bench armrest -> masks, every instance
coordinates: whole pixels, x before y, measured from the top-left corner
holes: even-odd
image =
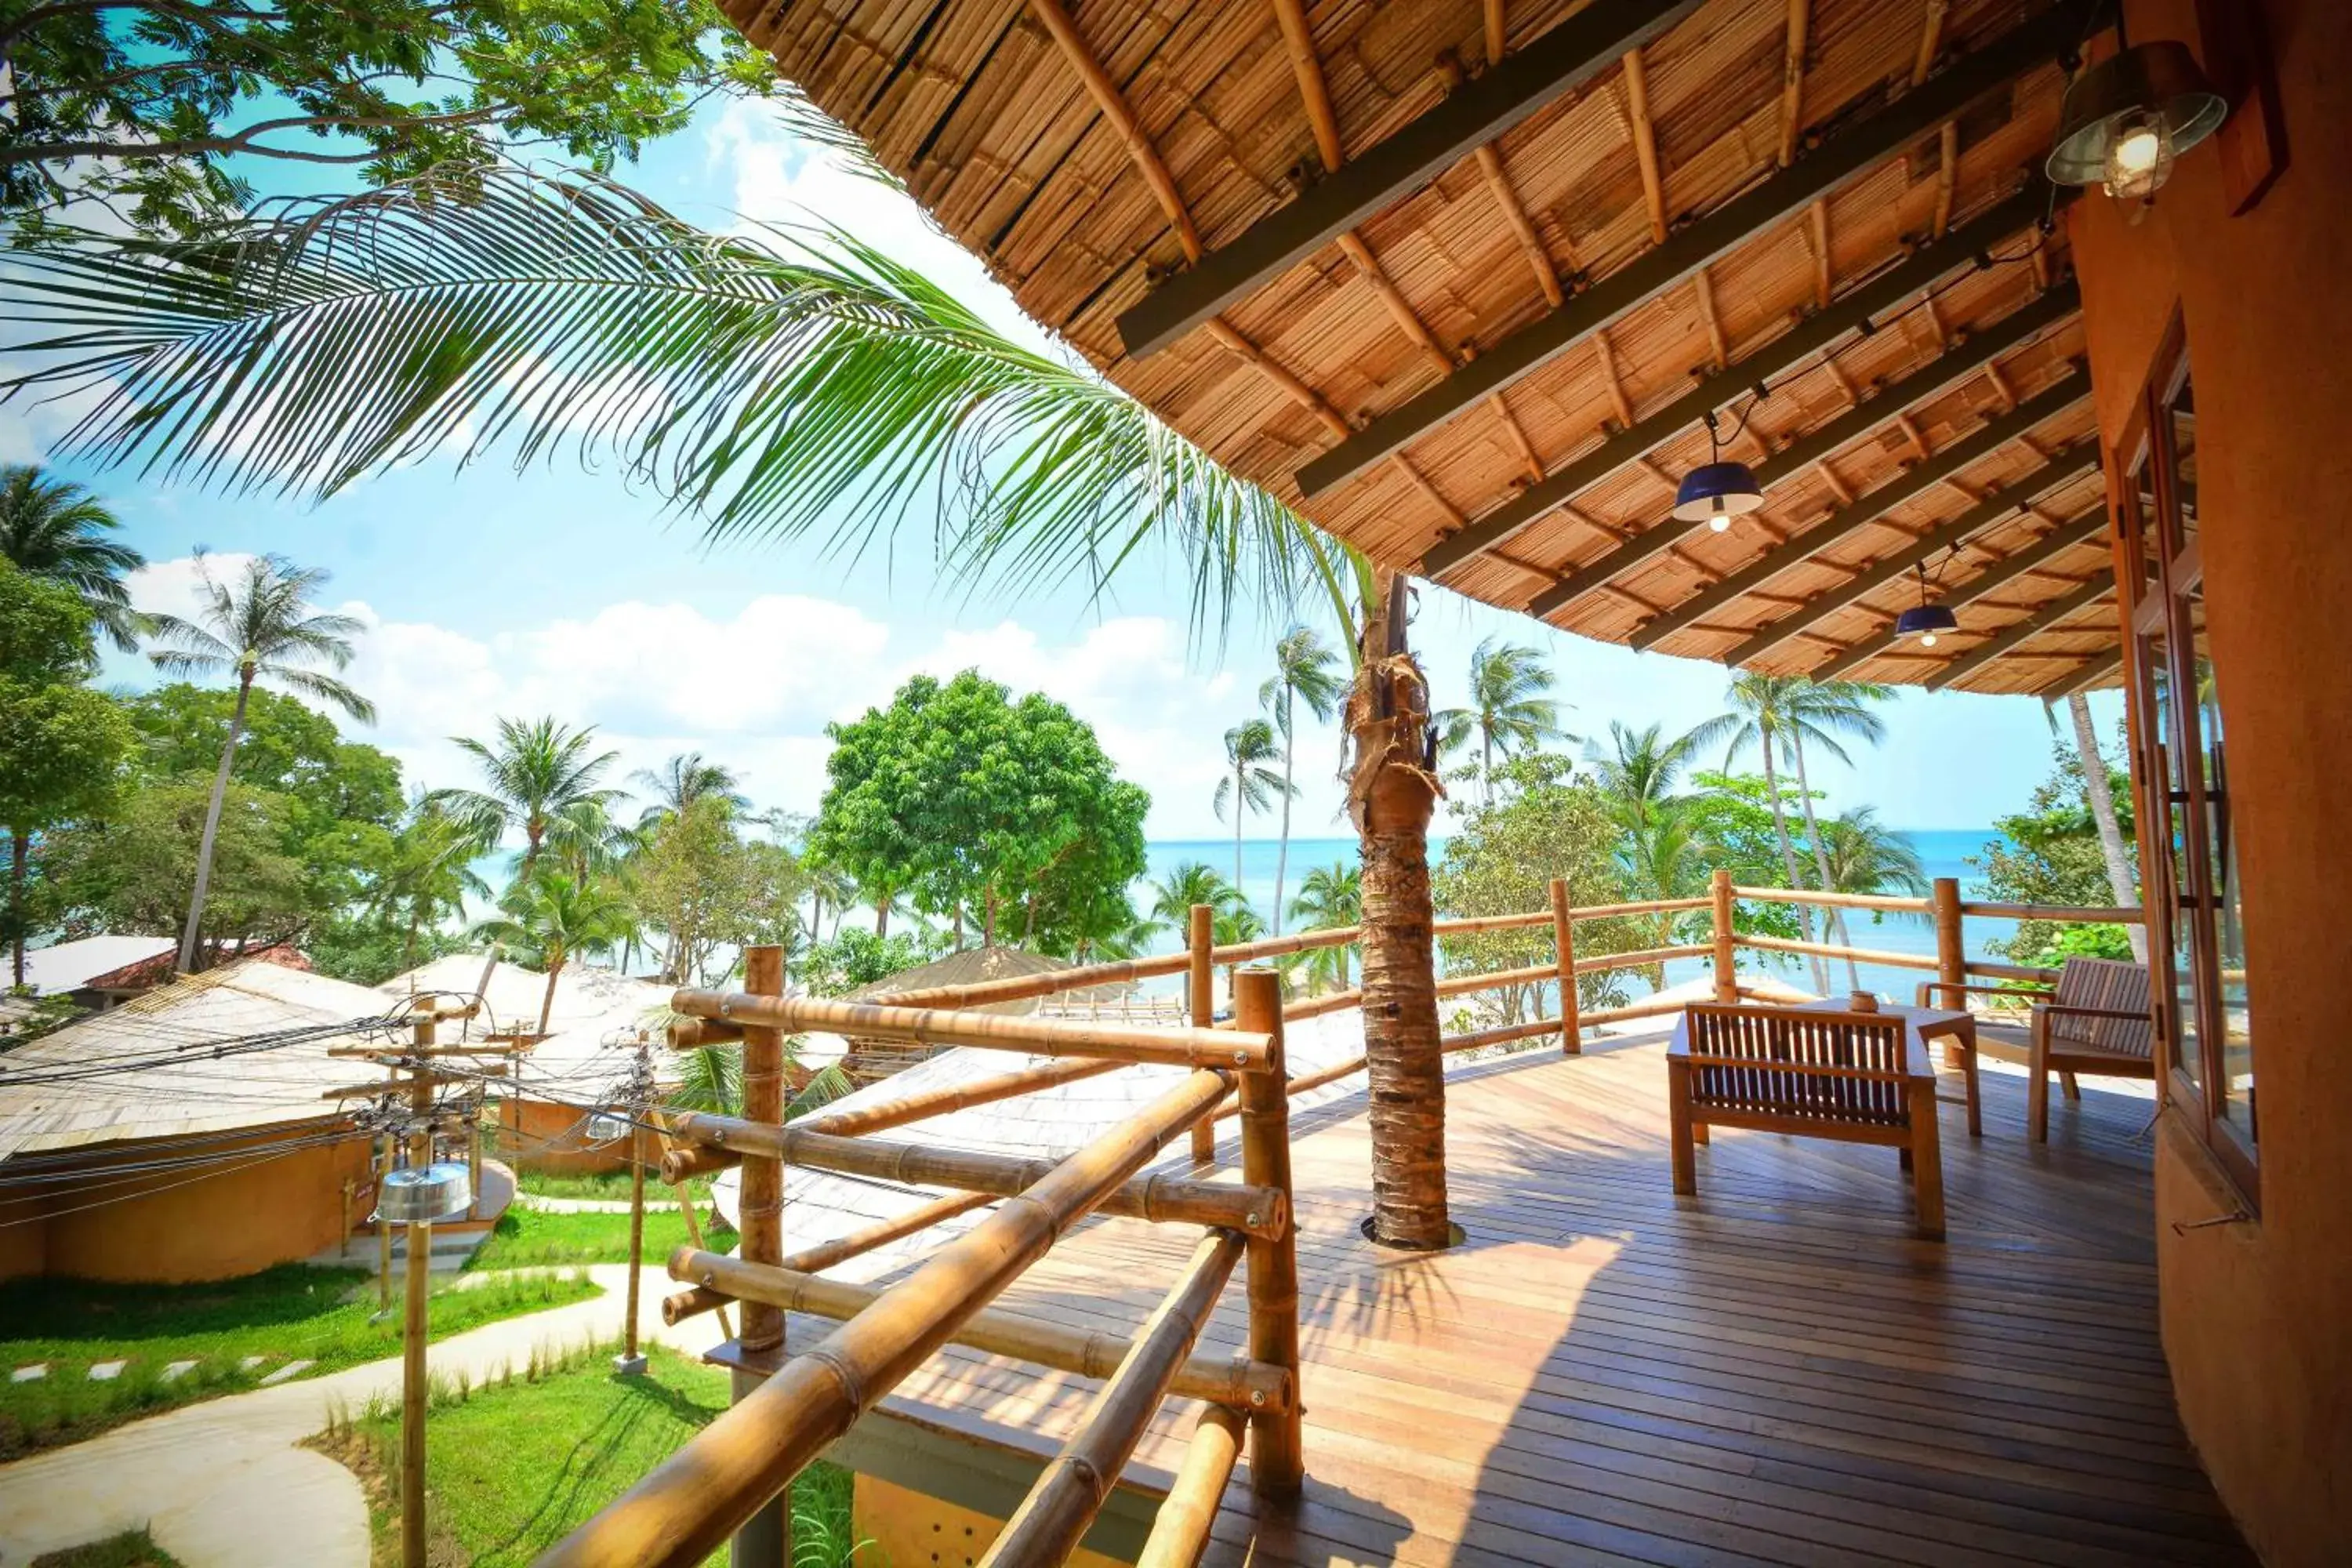
[[[2015,983],[2007,986],[1966,983],[1952,983],[1937,981],[1920,981],[1915,994],[1918,1005],[1925,1005],[1927,997],[1932,993],[1972,993],[2015,999],[2022,1002],[2032,1001],[2036,995],[2047,996],[2054,994],[2051,988],[2039,983]],[[2017,984],[2039,985],[2039,991],[2027,991],[2015,988]]]

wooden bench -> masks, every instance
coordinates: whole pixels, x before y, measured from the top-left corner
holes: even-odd
[[[2128,961],[2073,957],[2063,960],[2055,987],[2032,1007],[2027,1029],[2028,1135],[2034,1142],[2047,1142],[2048,1075],[2058,1072],[2066,1099],[2080,1100],[2076,1074],[2154,1079],[2154,1024],[2149,975],[2147,967]],[[2015,996],[2017,992],[1999,987],[1929,981],[1920,983],[1916,996],[1923,1006],[1933,996],[1945,1006],[1965,1006],[1965,993]]]
[[[1708,1127],[1724,1126],[1897,1148],[1914,1184],[1919,1235],[1941,1240],[1945,1225],[1934,1069],[1902,1018],[1846,1012],[1804,1011],[1754,1005],[1702,1004],[1687,1007],[1670,1043],[1667,1058],[1674,1191],[1685,1194],[1696,1193],[1695,1143],[1706,1142]]]

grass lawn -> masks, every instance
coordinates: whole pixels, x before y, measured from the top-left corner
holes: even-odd
[[[610,1371],[610,1345],[572,1355],[533,1377],[529,1371],[467,1392],[439,1390],[427,1422],[430,1560],[480,1568],[521,1568],[635,1481],[727,1406],[726,1373],[657,1346],[648,1346],[649,1371],[644,1377],[624,1378]],[[399,1424],[397,1409],[379,1407],[332,1427],[311,1445],[352,1468],[369,1495],[378,1563],[397,1563]],[[799,1478],[793,1492],[797,1568],[836,1568],[849,1561],[851,1477],[821,1462]],[[709,1561],[724,1565],[724,1549]]]
[[[517,1177],[520,1191],[541,1197],[628,1202],[631,1191],[630,1174],[625,1171],[582,1174],[523,1171]],[[648,1202],[675,1202],[676,1191],[649,1170],[646,1187]],[[708,1203],[711,1188],[711,1176],[694,1176],[687,1184],[688,1193],[697,1202]]]
[[[142,1528],[105,1540],[44,1554],[33,1560],[29,1568],[181,1568],[177,1561],[154,1545],[147,1531]]]
[[[549,1214],[518,1207],[509,1207],[495,1224],[493,1235],[465,1267],[471,1271],[596,1263],[625,1263],[628,1258],[629,1215],[625,1214]],[[657,1267],[675,1247],[688,1241],[684,1216],[677,1209],[647,1209],[645,1224],[644,1258]],[[705,1224],[704,1239],[712,1250],[726,1251],[735,1245],[736,1234],[722,1224]]]
[[[252,1386],[290,1360],[315,1363],[300,1375],[316,1375],[399,1353],[400,1318],[372,1323],[376,1290],[364,1271],[286,1265],[238,1279],[188,1285],[130,1285],[48,1278],[0,1282],[0,1368],[46,1362],[49,1372],[37,1381],[0,1383],[0,1460],[83,1438],[135,1417]],[[499,1320],[568,1303],[598,1292],[585,1279],[568,1275],[539,1275],[437,1291],[430,1310],[435,1340]],[[90,1366],[120,1360],[127,1363],[112,1380],[92,1381]],[[166,1382],[167,1366],[186,1360],[197,1364]]]

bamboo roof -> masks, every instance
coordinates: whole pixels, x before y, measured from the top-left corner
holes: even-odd
[[[1381,563],[1581,635],[1765,670],[2052,695],[2110,680],[2118,639],[2093,420],[2063,226],[2040,234],[2048,195],[2030,183],[2058,122],[2064,54],[2084,36],[2083,0],[1434,0],[1378,5],[1360,0],[726,0],[729,15],[816,104],[861,137],[947,232],[981,258],[1032,316],[1221,461]],[[1666,524],[1677,478],[1708,458],[1711,408],[1735,457],[1763,468],[1767,506],[1721,533]],[[1930,650],[1891,641],[1894,616],[1920,598],[1916,564],[1958,605],[1963,629]]]

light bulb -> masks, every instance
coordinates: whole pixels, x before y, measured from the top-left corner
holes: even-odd
[[[1932,632],[1922,634],[1920,645],[1924,647],[1934,647],[1937,644],[1938,639],[1936,634]]]
[[[2172,138],[2160,114],[2138,110],[2120,117],[2112,127],[2103,173],[2103,187],[2111,197],[2127,200],[2144,199],[2153,195],[2168,176],[2174,159]]]
[[[1726,512],[1718,510],[1710,518],[1709,524],[1710,531],[1716,533],[1727,532],[1730,525],[1730,516]]]

